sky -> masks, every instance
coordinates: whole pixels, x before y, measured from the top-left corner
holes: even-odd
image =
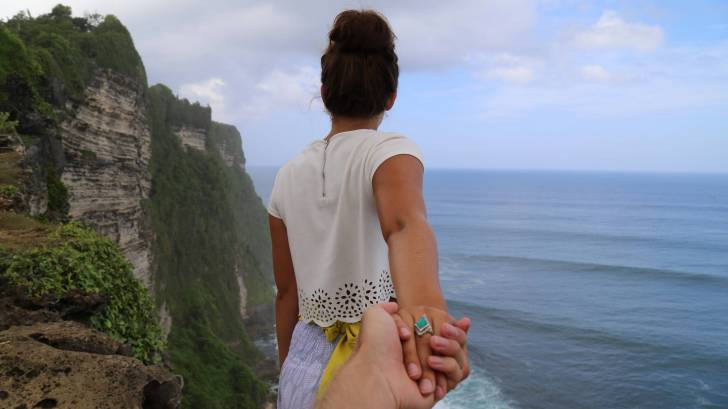
[[[401,132],[416,141],[422,149],[427,168],[464,168],[691,172],[728,172],[728,1],[678,0],[584,1],[580,0],[338,1],[133,0],[105,2],[85,0],[65,0],[77,16],[95,12],[116,15],[128,27],[145,64],[150,84],[163,82],[181,96],[212,106],[214,120],[235,124],[243,136],[243,144],[249,166],[277,166],[283,164],[314,139],[325,137],[331,124],[319,96],[320,56],[327,43],[327,33],[337,13],[348,8],[373,8],[385,14],[395,32],[401,72],[397,103],[387,114],[380,130]],[[36,15],[49,12],[57,1],[26,0],[0,2],[0,17],[7,18],[24,8]]]

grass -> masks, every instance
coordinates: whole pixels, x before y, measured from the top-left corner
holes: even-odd
[[[0,185],[15,185],[18,183],[20,172],[20,162],[23,158],[19,153],[12,151],[9,152],[0,152]]]
[[[25,215],[6,211],[0,211],[0,248],[4,248],[11,251],[18,251],[31,249],[50,245],[55,242],[49,235],[53,226]]]

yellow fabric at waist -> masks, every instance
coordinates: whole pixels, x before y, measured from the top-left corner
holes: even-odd
[[[338,336],[339,340],[331,355],[322,375],[317,394],[317,399],[321,397],[325,391],[329,383],[335,374],[345,362],[349,359],[355,348],[360,328],[360,323],[347,323],[339,321],[330,326],[321,328],[329,342],[334,342]]]

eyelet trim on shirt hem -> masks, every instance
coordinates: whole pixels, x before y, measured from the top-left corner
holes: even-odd
[[[340,287],[332,294],[320,288],[309,294],[300,289],[298,290],[300,319],[306,322],[313,322],[322,328],[333,324],[337,321],[351,323],[360,321],[364,312],[369,306],[389,301],[395,294],[394,288],[389,271],[383,269],[376,282],[366,279],[358,284],[349,282]]]

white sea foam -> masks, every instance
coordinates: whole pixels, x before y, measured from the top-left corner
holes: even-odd
[[[460,385],[443,400],[434,407],[437,409],[512,409],[516,407],[515,403],[504,397],[500,390],[491,378],[487,375],[483,369],[474,367],[469,378]]]

